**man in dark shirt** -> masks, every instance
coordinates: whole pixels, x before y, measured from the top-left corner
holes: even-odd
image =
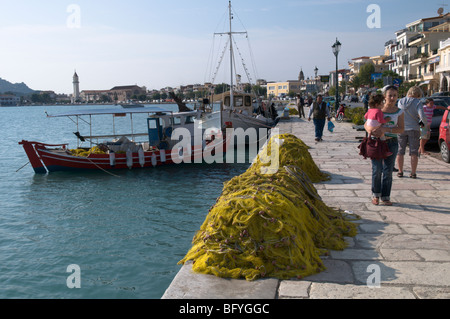
[[[331,119],[329,108],[323,100],[322,95],[318,95],[316,101],[317,102],[313,102],[310,108],[308,117],[308,121],[311,121],[311,116],[313,116],[313,121],[315,128],[315,141],[322,141],[322,138],[326,120],[327,117],[329,122]]]

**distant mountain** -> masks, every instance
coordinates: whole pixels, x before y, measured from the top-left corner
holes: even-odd
[[[0,94],[5,94],[3,93],[10,92],[15,93],[15,94],[20,96],[34,93],[36,91],[31,89],[24,83],[16,83],[14,84],[6,80],[0,78]]]

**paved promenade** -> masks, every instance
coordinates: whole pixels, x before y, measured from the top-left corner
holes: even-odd
[[[349,247],[342,251],[331,251],[330,256],[322,258],[327,271],[299,280],[287,280],[267,279],[250,282],[243,280],[232,280],[192,273],[190,264],[184,265],[164,295],[162,299],[289,299],[293,298],[314,299],[350,299],[354,298],[375,299],[379,298],[402,299],[450,298],[450,164],[429,156],[421,156],[416,179],[409,178],[410,166],[410,156],[405,156],[405,177],[399,179],[395,173],[391,198],[394,203],[392,207],[371,205],[371,162],[358,155],[358,137],[364,137],[365,133],[354,130],[351,123],[337,123],[333,133],[326,131],[322,142],[314,142],[314,127],[312,123],[292,116],[289,121],[279,122],[280,133],[293,133],[311,147],[310,153],[321,170],[330,174],[332,180],[314,185],[327,206],[353,212],[361,217],[358,236],[347,239]]]

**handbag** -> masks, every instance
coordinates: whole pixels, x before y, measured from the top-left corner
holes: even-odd
[[[360,150],[359,155],[363,156],[365,160],[368,158],[376,160],[386,159],[388,157],[387,154],[389,150],[387,143],[383,141],[378,138],[373,138],[370,133],[369,136],[364,138],[361,143],[358,147]]]
[[[335,125],[330,121],[328,121],[328,130],[331,132],[333,132]]]

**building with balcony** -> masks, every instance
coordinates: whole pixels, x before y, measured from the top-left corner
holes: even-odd
[[[423,18],[407,24],[405,28],[396,32],[396,40],[386,44],[385,49],[389,49],[392,56],[387,60],[390,69],[401,76],[407,81],[413,81],[420,82],[427,93],[436,92],[439,88],[439,86],[435,70],[439,62],[437,51],[439,41],[448,37],[448,28],[444,25],[450,21],[450,13],[429,18]]]
[[[449,91],[450,73],[450,38],[440,42],[438,52],[439,60],[439,64],[436,69],[436,73],[438,74],[439,78],[439,91],[442,92]]]
[[[440,62],[440,58],[439,49],[441,41],[447,40],[450,36],[449,22],[447,21],[420,33],[416,37],[411,38],[410,47],[415,48],[416,54],[410,57],[409,65],[410,71],[410,75],[409,80],[416,80],[428,96],[439,91],[440,81],[440,75],[436,72]]]
[[[364,56],[360,57],[354,58],[352,60],[348,62],[349,68],[348,77],[350,81],[354,78],[353,77],[359,74],[360,68],[364,65],[372,62],[369,56]],[[332,80],[332,77],[330,77],[331,83],[330,81],[330,86],[334,86],[335,84],[335,80]],[[338,70],[338,74],[340,73]]]
[[[400,30],[395,33],[396,37],[396,44],[392,51],[393,55],[392,59],[395,61],[391,65],[390,69],[394,72],[401,76],[405,79],[408,79],[409,75],[409,58],[411,49],[409,46],[410,39],[418,34],[417,32],[412,32],[406,28],[401,30]],[[413,52],[414,55],[417,52]]]

